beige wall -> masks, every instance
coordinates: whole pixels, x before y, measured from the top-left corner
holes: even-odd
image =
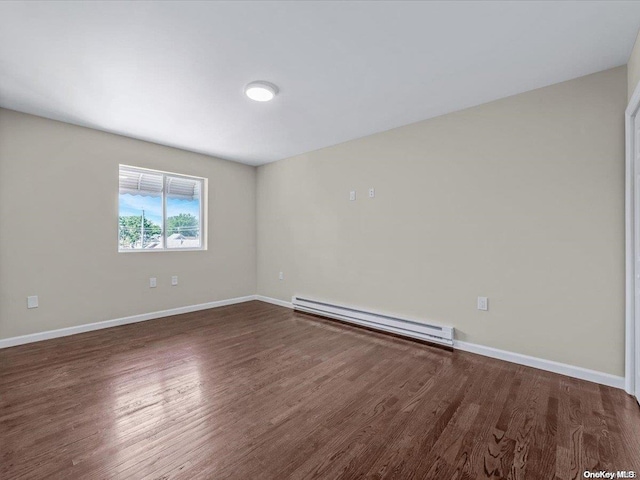
[[[0,108],[0,338],[4,338],[171,308],[254,294],[256,289],[255,201],[255,168],[213,158],[11,111]],[[209,182],[209,251],[117,254],[117,191],[119,163],[207,177]],[[39,295],[40,308],[26,310],[26,295]],[[148,283],[151,276],[158,277],[158,287],[150,290]],[[170,275],[179,275],[179,286],[170,287]]]
[[[624,342],[624,117],[627,90],[626,67],[621,67],[259,167],[257,180],[258,264],[258,293],[287,301],[296,293],[455,326],[458,339],[623,376]],[[487,313],[476,310],[476,296],[489,296],[490,309]],[[348,201],[348,191],[357,189],[357,202]],[[375,187],[376,199],[367,198],[367,188]],[[285,273],[284,281],[278,281],[279,270]]]
[[[630,99],[637,85],[640,80],[640,34],[635,43],[627,65],[628,71],[628,99]]]
[[[615,374],[623,375],[624,305],[624,153],[623,112],[626,104],[627,70],[621,67],[260,167],[255,168],[2,109],[0,113],[0,339],[9,337],[257,293],[285,300],[298,293],[455,326],[458,339]],[[117,168],[120,163],[202,176],[209,178],[209,251],[117,254]],[[478,295],[490,297],[490,311],[480,313],[474,306]],[[40,308],[26,310],[26,295],[40,295]],[[147,288],[150,275],[159,278],[156,290]],[[181,277],[178,287],[168,286],[171,274]],[[348,191],[357,189],[358,201],[348,202]],[[376,187],[376,199],[366,197],[368,187]]]

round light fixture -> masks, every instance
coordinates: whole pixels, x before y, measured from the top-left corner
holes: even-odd
[[[245,94],[251,99],[255,101],[264,102],[272,100],[278,92],[278,88],[273,84],[268,82],[262,81],[255,81],[248,84],[245,88]]]

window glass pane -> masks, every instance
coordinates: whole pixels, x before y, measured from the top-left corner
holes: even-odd
[[[166,210],[167,248],[201,248],[201,181],[179,177],[167,176],[165,189],[166,193]]]
[[[119,250],[163,248],[162,221],[163,209],[162,205],[163,199],[163,176],[158,174],[121,167],[119,181]]]

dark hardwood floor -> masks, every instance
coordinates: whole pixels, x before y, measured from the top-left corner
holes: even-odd
[[[269,479],[304,478],[457,478],[582,479],[584,470],[640,470],[640,409],[633,399],[620,390],[462,352],[454,352],[380,334],[257,302],[177,316],[0,350],[0,479],[203,478]]]

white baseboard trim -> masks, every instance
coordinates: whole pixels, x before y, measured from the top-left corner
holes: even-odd
[[[509,362],[527,366],[592,382],[616,388],[624,389],[625,378],[621,376],[618,376],[562,363],[489,347],[457,340],[454,340],[454,349],[456,349],[489,357]]]
[[[260,295],[256,295],[255,300],[261,301],[263,302],[272,304],[291,309],[293,309],[293,304],[290,302],[277,299]]]
[[[293,303],[260,295],[247,296],[170,309],[70,327],[14,337],[4,339],[0,339],[0,349],[35,342],[134,323],[181,314],[247,302],[256,300],[290,309],[293,309]],[[616,388],[624,389],[625,379],[622,377],[557,362],[462,341],[454,340],[454,348],[465,351],[517,364],[523,365],[588,381]]]
[[[250,296],[240,297],[181,307],[109,320],[76,326],[42,332],[3,339],[0,339],[0,349],[30,343],[77,334],[97,330],[170,316],[236,304],[256,300],[255,294]]]
[[[625,378],[623,377],[587,369],[540,358],[494,348],[462,341],[454,340],[454,349],[456,349],[530,367],[600,384],[616,388],[624,389]],[[293,303],[264,296],[256,295],[254,299],[264,302],[291,309],[293,308]]]

